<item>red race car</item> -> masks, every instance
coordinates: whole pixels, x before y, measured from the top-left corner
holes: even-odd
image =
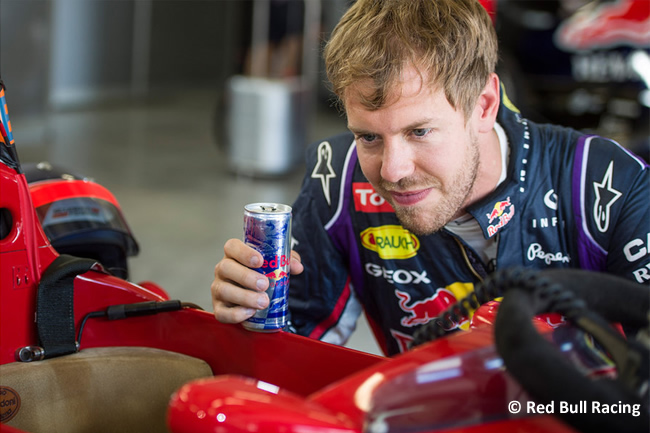
[[[605,319],[648,332],[648,289],[604,275],[557,273],[548,276],[515,269],[496,275],[442,316],[422,327],[418,335],[419,346],[404,354],[387,359],[285,332],[260,333],[217,322],[210,312],[171,298],[154,283],[135,284],[111,272],[101,259],[59,253],[43,228],[49,205],[86,196],[96,204],[98,210],[119,219],[119,208],[111,194],[81,178],[57,179],[56,199],[42,196],[44,190],[29,186],[17,156],[2,86],[0,106],[2,140],[0,158],[0,430],[4,432],[322,432],[504,432],[643,431],[648,431],[648,347],[631,340],[627,341],[592,311],[600,308]],[[448,326],[478,306],[467,331],[449,333]],[[596,305],[581,300],[581,285],[598,294]],[[626,308],[606,298],[613,283],[617,298]],[[62,214],[59,223],[75,221]],[[490,299],[503,296],[501,304]],[[38,214],[32,198],[38,198]]]

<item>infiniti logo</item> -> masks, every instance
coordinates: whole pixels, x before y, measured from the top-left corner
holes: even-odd
[[[557,210],[558,206],[557,203],[557,199],[558,199],[557,195],[554,191],[554,189],[551,189],[545,194],[544,199],[544,204],[549,208],[553,210]]]

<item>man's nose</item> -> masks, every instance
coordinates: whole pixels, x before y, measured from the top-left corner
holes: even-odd
[[[398,138],[388,140],[384,139],[384,145],[381,164],[381,169],[380,173],[382,178],[386,181],[396,183],[400,180],[411,175],[415,166],[411,150],[406,142],[405,144],[402,139]]]

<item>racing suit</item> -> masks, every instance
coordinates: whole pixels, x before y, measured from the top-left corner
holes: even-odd
[[[446,229],[427,236],[417,236],[402,228],[391,206],[375,192],[361,171],[352,134],[345,133],[311,145],[307,152],[307,169],[301,191],[293,206],[293,247],[301,256],[305,269],[303,273],[292,277],[289,291],[290,329],[297,333],[337,344],[345,344],[363,310],[382,350],[389,356],[405,351],[417,327],[438,316],[451,304],[464,297],[492,270],[467,243]],[[524,118],[503,93],[497,119],[507,135],[510,151],[506,178],[493,193],[466,209],[478,222],[486,238],[498,237],[495,268],[518,266],[537,268],[571,267],[610,272],[644,284],[650,280],[650,173],[648,165],[612,141],[558,126],[536,124]]]

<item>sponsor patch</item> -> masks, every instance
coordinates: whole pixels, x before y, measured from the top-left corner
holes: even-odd
[[[320,179],[323,193],[328,205],[331,205],[330,190],[330,180],[336,176],[336,175],[332,167],[332,158],[333,154],[331,146],[329,142],[325,141],[319,144],[317,151],[318,160],[311,174],[311,178]]]
[[[509,196],[506,200],[502,201],[496,202],[491,212],[486,214],[489,225],[487,229],[489,237],[493,236],[512,219],[515,213],[515,206],[511,202]]]
[[[394,210],[388,202],[376,192],[370,183],[364,182],[355,182],[353,185],[353,193],[355,208],[357,212],[371,213],[394,212]]]
[[[621,197],[622,193],[612,187],[613,171],[613,161],[611,161],[600,183],[596,182],[593,183],[594,190],[596,197],[593,210],[593,217],[597,227],[600,232],[605,233],[609,228],[611,208],[614,203]]]
[[[384,226],[366,228],[360,235],[362,245],[367,249],[374,251],[383,259],[407,259],[415,256],[420,247],[420,240],[413,234],[399,225],[386,225]]]
[[[451,305],[468,295],[473,289],[473,284],[469,283],[464,283],[456,282],[444,288],[440,288],[431,296],[427,298],[419,300],[412,300],[411,295],[407,292],[395,290],[395,294],[399,301],[399,308],[408,314],[401,319],[401,325],[405,327],[412,327],[422,325],[427,323],[441,314]],[[459,323],[454,323],[450,329],[458,327],[466,330],[469,326],[469,318],[465,318]]]
[[[404,285],[415,284],[430,284],[431,280],[429,279],[425,270],[420,271],[400,269],[388,269],[373,263],[365,263],[365,269],[368,274],[375,277],[382,277],[390,284],[400,284]]]
[[[566,263],[570,263],[570,258],[568,255],[564,255],[560,252],[552,253],[545,252],[542,247],[539,243],[532,243],[529,247],[527,253],[527,259],[531,262],[537,259],[542,261],[548,265],[554,262]]]

